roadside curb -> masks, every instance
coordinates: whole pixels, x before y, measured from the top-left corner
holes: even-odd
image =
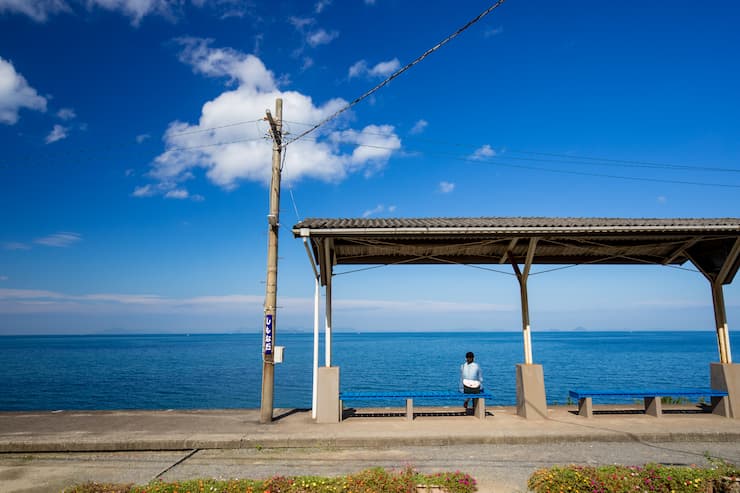
[[[740,433],[702,432],[693,432],[681,433],[671,432],[669,433],[655,433],[566,434],[514,436],[441,436],[334,437],[326,438],[300,437],[296,438],[244,437],[220,440],[206,439],[167,439],[104,441],[91,440],[63,441],[10,441],[0,442],[0,453],[8,454],[15,453],[106,452],[126,452],[181,451],[199,449],[229,449],[270,448],[274,449],[321,448],[333,447],[340,448],[389,448],[401,446],[435,446],[489,444],[514,445],[518,444],[527,445],[573,442],[583,443],[590,442],[611,442],[615,443],[634,442],[666,443],[673,442],[740,442]]]

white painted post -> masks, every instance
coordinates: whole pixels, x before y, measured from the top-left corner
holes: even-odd
[[[315,281],[314,306],[313,357],[312,407],[312,418],[316,419],[317,400],[318,390],[319,339],[319,310],[320,288],[320,278],[316,276]]]
[[[326,301],[325,318],[326,322],[325,335],[325,367],[331,367],[331,353],[332,317],[332,277],[333,267],[331,257],[330,240],[327,238],[324,243],[325,259],[326,294]]]

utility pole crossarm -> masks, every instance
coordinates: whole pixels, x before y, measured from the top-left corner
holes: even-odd
[[[271,132],[272,137],[275,145],[282,146],[282,137],[281,130],[282,122],[281,115],[279,115],[278,122],[275,122],[269,109],[266,112],[266,118],[270,124]]]

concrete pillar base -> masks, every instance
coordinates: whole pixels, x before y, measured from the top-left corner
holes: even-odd
[[[516,364],[517,413],[520,416],[528,419],[547,418],[547,409],[543,369],[542,365],[534,364]]]
[[[341,405],[339,399],[339,367],[319,367],[317,376],[318,380],[317,408],[316,419],[316,423],[339,423],[341,419]]]
[[[710,384],[713,389],[728,391],[728,396],[717,399],[713,399],[713,413],[727,417],[732,418],[740,419],[740,364],[724,363],[710,363]]]

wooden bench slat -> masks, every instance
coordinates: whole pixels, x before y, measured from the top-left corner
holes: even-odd
[[[477,394],[467,394],[462,392],[444,391],[368,391],[366,392],[340,392],[340,399],[349,400],[374,399],[399,398],[448,398],[452,399],[476,397],[481,398],[493,398],[492,394],[485,391]]]
[[[569,390],[569,396],[578,400],[578,414],[587,417],[593,417],[593,406],[592,399],[595,397],[612,397],[643,398],[645,410],[646,414],[657,417],[662,416],[662,408],[661,397],[708,396],[712,398],[712,407],[729,395],[726,391],[708,388],[693,388],[691,389],[684,389],[620,390]]]
[[[714,389],[667,389],[639,390],[631,389],[629,390],[573,390],[569,391],[570,397],[577,399],[584,397],[652,397],[659,396],[664,397],[687,396],[700,396],[721,397],[729,395],[725,391]]]
[[[422,400],[427,399],[478,399],[476,408],[476,416],[482,419],[485,417],[485,399],[493,399],[493,394],[484,391],[476,394],[472,394],[455,391],[353,391],[348,392],[339,392],[340,403],[346,400],[376,400],[405,399],[406,403],[406,416],[408,420],[413,420],[413,400],[418,399]]]

